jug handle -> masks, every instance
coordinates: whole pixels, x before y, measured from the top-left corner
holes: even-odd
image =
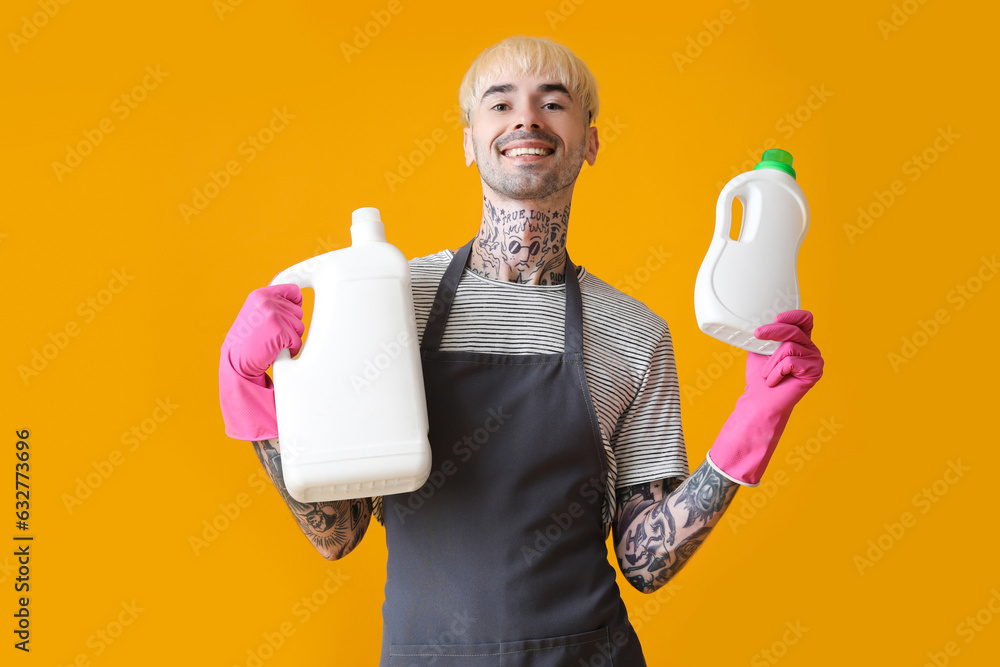
[[[271,286],[282,284],[296,284],[300,289],[307,288],[313,288],[312,278],[321,261],[321,256],[310,258],[294,265],[276,274],[269,284]],[[276,358],[274,364],[281,362],[292,361],[289,348],[282,348]],[[298,354],[306,347],[304,342]]]
[[[731,237],[732,215],[732,208],[733,200],[738,198],[743,208],[743,214],[745,219],[747,207],[746,192],[742,182],[731,184],[723,191],[724,196],[720,196],[717,206],[715,238],[725,243],[733,241]],[[743,226],[741,223],[740,237],[737,241],[741,240],[744,234]]]

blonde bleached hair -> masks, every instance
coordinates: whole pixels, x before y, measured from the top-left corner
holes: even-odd
[[[584,110],[589,114],[589,123],[593,123],[599,112],[599,101],[596,81],[586,64],[566,47],[548,39],[516,35],[505,39],[484,50],[473,62],[463,78],[459,88],[459,103],[461,108],[463,125],[471,127],[472,112],[476,102],[489,82],[498,78],[525,76],[550,76],[564,84],[579,101]]]

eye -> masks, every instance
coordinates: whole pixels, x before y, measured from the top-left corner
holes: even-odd
[[[550,102],[542,106],[547,107],[553,106],[559,109],[560,109],[564,108],[560,104],[554,102]]]
[[[506,103],[497,103],[491,107],[491,110],[495,110],[497,107],[502,106],[507,106]]]

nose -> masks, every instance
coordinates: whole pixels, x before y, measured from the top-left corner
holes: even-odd
[[[530,104],[524,104],[518,114],[517,113],[513,129],[537,129],[541,128],[540,118],[538,114],[538,110]]]

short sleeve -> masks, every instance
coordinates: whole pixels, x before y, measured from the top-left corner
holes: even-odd
[[[679,385],[669,329],[664,322],[664,330],[652,354],[649,365],[633,400],[619,418],[611,439],[618,470],[615,487],[620,488],[671,477],[686,478],[690,472],[682,427]]]

